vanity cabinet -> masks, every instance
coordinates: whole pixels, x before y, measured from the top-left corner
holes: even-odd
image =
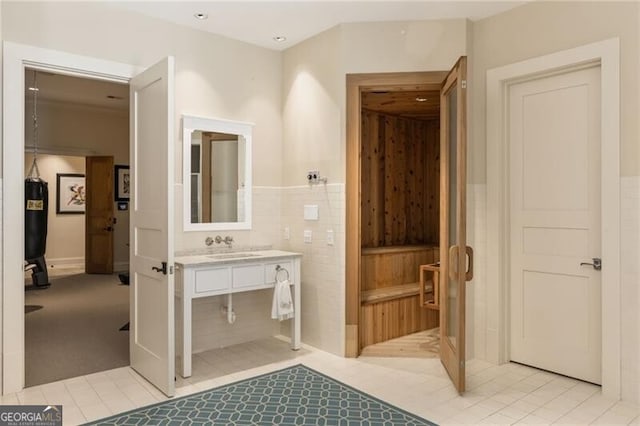
[[[175,261],[177,267],[176,282],[176,339],[178,359],[177,368],[182,377],[191,377],[192,341],[192,300],[196,298],[229,295],[236,293],[274,288],[276,281],[288,279],[291,285],[295,316],[289,320],[291,324],[291,347],[294,351],[300,348],[300,274],[301,254],[275,250],[186,256],[176,256]]]

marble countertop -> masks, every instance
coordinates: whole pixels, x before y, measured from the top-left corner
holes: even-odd
[[[278,250],[251,250],[238,250],[210,253],[212,252],[187,255],[180,255],[175,257],[175,263],[183,267],[222,264],[250,263],[258,261],[288,257],[301,257],[302,253],[297,253]]]

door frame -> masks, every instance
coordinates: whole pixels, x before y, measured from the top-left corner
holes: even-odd
[[[510,308],[509,267],[510,263],[509,182],[508,122],[507,115],[509,86],[514,83],[532,80],[542,76],[582,68],[589,64],[599,66],[601,71],[601,202],[602,220],[601,224],[603,269],[602,274],[602,388],[604,396],[619,399],[621,394],[620,347],[620,195],[620,69],[619,38],[614,38],[487,70],[487,253],[494,253],[487,258],[486,342],[486,360],[499,364],[510,361]]]
[[[61,74],[124,83],[128,83],[131,78],[143,70],[141,67],[48,49],[4,41],[3,46],[3,110],[2,165],[3,169],[2,186],[2,265],[2,283],[0,283],[0,304],[2,308],[0,346],[2,395],[24,389],[24,371],[25,367],[23,262],[24,244],[24,185],[24,151],[25,147],[24,132],[24,67]]]
[[[429,71],[420,72],[347,74],[346,79],[346,195],[345,257],[345,341],[344,352],[346,357],[357,357],[360,353],[360,344],[359,331],[361,304],[360,289],[361,265],[361,213],[360,209],[361,195],[361,165],[360,158],[362,146],[361,141],[361,92],[380,90],[407,91],[412,90],[439,90],[449,71]]]

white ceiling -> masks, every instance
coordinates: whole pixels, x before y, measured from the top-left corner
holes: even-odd
[[[110,6],[128,9],[150,16],[276,50],[283,50],[338,24],[349,22],[371,22],[424,20],[466,18],[476,20],[502,12],[526,2],[513,0],[489,1],[416,0],[412,1],[393,0],[389,1],[309,1],[303,0],[283,2],[269,1],[238,1],[204,1],[178,2],[172,1],[110,2]],[[119,109],[128,109],[128,86],[97,80],[38,72],[39,99]],[[33,85],[33,72],[28,70],[25,76],[27,84],[25,89]],[[197,20],[194,13],[207,13],[209,17],[205,21]],[[286,42],[278,43],[272,39],[277,35],[287,36]],[[29,102],[34,93],[26,89],[25,94]],[[118,98],[108,99],[109,94]]]
[[[129,104],[129,85],[121,84],[100,80],[76,77],[46,72],[37,71],[38,100],[69,103],[87,105],[120,110],[128,110]],[[31,102],[33,98],[33,92],[28,87],[34,87],[34,71],[28,68],[25,72],[25,95],[27,102]]]
[[[365,0],[353,1],[241,1],[134,1],[114,2],[109,4],[157,18],[232,38],[276,50],[283,50],[338,24],[354,22],[407,21],[464,18],[476,20],[499,13],[525,3],[526,1],[507,0],[493,1],[413,0],[369,1]],[[193,15],[197,13],[208,13],[208,20],[198,20]],[[288,39],[282,43],[277,43],[272,38],[276,36],[284,36]]]

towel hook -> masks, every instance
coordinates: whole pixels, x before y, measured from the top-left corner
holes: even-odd
[[[279,265],[276,265],[275,271],[276,269],[276,275],[275,277],[277,282],[281,282],[279,279],[279,273],[282,272],[286,273],[286,277],[285,280],[289,280],[289,271],[285,268]]]

